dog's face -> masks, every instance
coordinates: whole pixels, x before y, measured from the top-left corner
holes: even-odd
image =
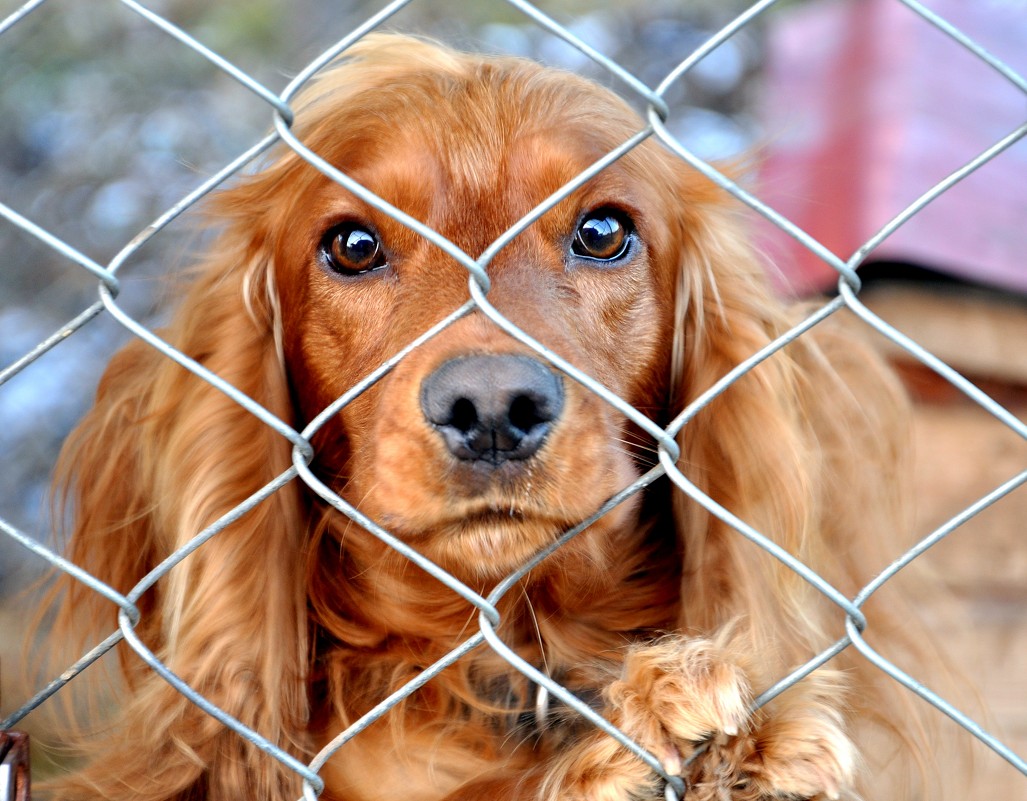
[[[324,433],[339,463],[319,465],[343,498],[450,569],[500,575],[589,514],[637,475],[623,416],[474,311],[413,352],[372,389],[349,404]],[[306,140],[311,149],[390,203],[418,219],[476,258],[527,212],[639,129],[640,122],[617,98],[581,81],[516,62],[516,69],[485,71],[461,79],[422,72],[388,88],[372,86],[335,102],[326,92],[322,121]],[[676,277],[687,244],[688,192],[677,165],[648,142],[595,177],[513,239],[488,265],[490,304],[528,334],[653,417],[652,397],[665,397]],[[288,368],[298,406],[308,420],[404,346],[468,300],[468,272],[440,249],[309,167],[294,165],[287,216],[268,225],[274,248]],[[630,504],[609,516],[609,526],[631,514]]]

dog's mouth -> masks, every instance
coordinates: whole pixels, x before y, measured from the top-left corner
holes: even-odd
[[[463,574],[469,573],[479,577],[503,575],[523,564],[548,545],[554,542],[578,521],[568,521],[555,514],[515,503],[493,503],[466,505],[458,512],[450,510],[424,526],[425,521],[390,520],[388,526],[395,534],[442,567]]]
[[[473,536],[485,530],[501,532],[511,539],[519,539],[527,533],[543,529],[559,534],[577,522],[569,521],[557,515],[511,503],[507,505],[490,503],[479,507],[464,510],[457,514],[442,516],[416,531],[400,523],[398,527],[410,541],[443,540]]]
[[[505,509],[493,508],[464,517],[462,521],[463,525],[474,526],[519,523],[530,517],[524,510],[512,505]]]
[[[528,561],[547,545],[555,541],[566,528],[563,523],[535,516],[528,516],[514,509],[514,513],[488,512],[448,523],[426,544],[429,554],[443,566],[472,572],[480,576],[498,576],[510,572]]]

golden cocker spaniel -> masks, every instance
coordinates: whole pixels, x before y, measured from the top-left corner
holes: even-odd
[[[855,798],[864,774],[855,741],[866,709],[894,709],[887,683],[844,653],[755,711],[753,699],[845,632],[839,607],[663,477],[618,505],[535,566],[498,603],[497,636],[521,658],[567,688],[685,781],[689,801]],[[313,438],[312,471],[329,490],[474,591],[484,594],[658,462],[655,442],[624,415],[475,308],[423,343],[326,421]],[[478,609],[295,479],[200,546],[141,597],[137,635],[177,675],[227,713],[305,762],[342,730],[476,632]],[[801,319],[770,293],[741,221],[723,192],[650,139],[580,186],[496,252],[488,265],[488,304],[534,339],[663,427],[704,390]],[[384,362],[469,300],[468,271],[437,246],[288,151],[217,197],[209,210],[223,227],[162,337],[299,431]],[[298,97],[293,132],[312,152],[476,258],[532,208],[643,127],[624,102],[588,81],[520,59],[473,56],[411,38],[374,34],[360,41]],[[825,323],[774,355],[717,397],[680,431],[678,469],[711,499],[849,592],[867,572],[875,537],[892,529],[898,507],[889,469],[900,458],[902,399],[877,359]],[[93,408],[65,446],[60,477],[74,517],[70,558],[125,593],[149,570],[292,466],[292,444],[240,405],[142,342],[133,342],[111,361]],[[473,649],[340,748],[320,770],[326,799],[338,801],[531,799],[609,801],[663,798],[665,779],[652,766],[554,699],[539,706],[536,686],[490,647]],[[59,799],[291,799],[302,792],[297,774],[203,712],[125,649],[122,699],[101,731],[88,734],[84,767],[58,783]],[[67,581],[56,630],[107,634],[117,623],[110,603]]]

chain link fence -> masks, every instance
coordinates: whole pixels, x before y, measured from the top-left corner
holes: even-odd
[[[348,741],[450,665],[481,645],[491,648],[519,672],[624,745],[667,781],[667,798],[682,797],[681,779],[667,774],[657,758],[614,727],[573,694],[520,657],[497,636],[498,602],[534,566],[613,507],[663,475],[680,491],[796,572],[839,608],[847,620],[845,637],[758,697],[757,706],[765,703],[846,649],[854,649],[883,672],[938,709],[1027,777],[1027,762],[977,723],[870,647],[864,635],[871,624],[862,612],[865,602],[907,565],[978,513],[1027,482],[1027,469],[1012,477],[920,541],[852,597],[846,596],[814,571],[695,487],[678,469],[676,436],[697,413],[755,366],[844,308],[945,380],[1022,439],[1027,439],[1027,425],[949,366],[871,312],[861,301],[858,268],[886,238],[940,195],[1027,135],[1027,121],[929,189],[895,216],[847,259],[840,258],[683,144],[668,128],[667,92],[716,49],[779,4],[773,0],[755,3],[689,54],[654,86],[648,85],[526,0],[508,0],[509,10],[525,16],[615,77],[646,109],[644,122],[636,134],[523,217],[478,257],[467,254],[434,231],[384,201],[313,153],[293,134],[291,100],[308,81],[361,37],[385,24],[411,0],[391,2],[312,61],[280,92],[267,87],[164,17],[133,0],[119,0],[124,7],[221,70],[265,104],[274,130],[170,207],[130,241],[107,263],[100,263],[9,205],[18,198],[0,197],[0,217],[66,260],[69,269],[85,271],[97,281],[99,299],[0,371],[0,386],[105,315],[238,403],[292,444],[294,466],[159,565],[125,595],[115,591],[13,524],[0,518],[0,533],[55,569],[69,574],[119,608],[119,627],[1,722],[0,729],[14,729],[24,717],[80,675],[122,640],[149,666],[197,706],[303,778],[304,798],[315,799],[324,788],[319,769]],[[647,139],[654,139],[807,248],[838,273],[837,294],[787,334],[737,366],[663,428],[509,322],[490,304],[487,266],[496,253],[573,190]],[[344,188],[427,239],[468,270],[471,300],[358,383],[301,431],[292,428],[218,376],[168,345],[118,303],[122,271],[130,269],[140,250],[185,211],[280,142]],[[660,464],[507,578],[486,596],[478,593],[445,572],[340,497],[311,471],[311,439],[326,421],[389,372],[406,355],[471,311],[479,311],[504,331],[608,403],[653,438]],[[478,631],[338,735],[307,764],[233,718],[175,675],[134,633],[141,616],[136,602],[156,583],[241,516],[294,479],[298,481],[478,609]],[[950,38],[952,47],[966,49],[994,69],[995,80],[1009,82],[1027,98],[1027,80],[954,26],[914,0],[894,0]],[[36,12],[45,0],[31,0],[0,21],[0,37]]]

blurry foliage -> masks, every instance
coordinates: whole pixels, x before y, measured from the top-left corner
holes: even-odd
[[[49,0],[0,36],[0,200],[100,263],[107,263],[138,231],[261,137],[272,124],[267,104],[202,58],[115,0]],[[0,516],[38,536],[46,537],[46,488],[59,443],[87,406],[104,363],[127,336],[112,321],[99,318],[0,388]],[[147,5],[277,93],[312,59],[385,4],[361,0],[155,0]],[[541,3],[539,7],[653,87],[702,41],[750,3],[740,0],[628,0],[615,4],[575,0]],[[70,263],[6,221],[0,220],[0,368],[10,364],[96,299],[96,281],[86,271]],[[616,80],[506,3],[421,0],[404,8],[385,27],[434,36],[462,47],[523,55],[581,72],[623,92]],[[736,151],[748,145],[751,125],[745,116],[747,85],[760,64],[758,29],[750,27],[708,58],[670,95],[675,129],[700,152]],[[152,321],[162,278],[187,265],[188,222],[176,222],[124,265],[120,301],[131,313]],[[17,546],[0,536],[0,595],[25,556]],[[19,7],[0,3],[0,18]]]

